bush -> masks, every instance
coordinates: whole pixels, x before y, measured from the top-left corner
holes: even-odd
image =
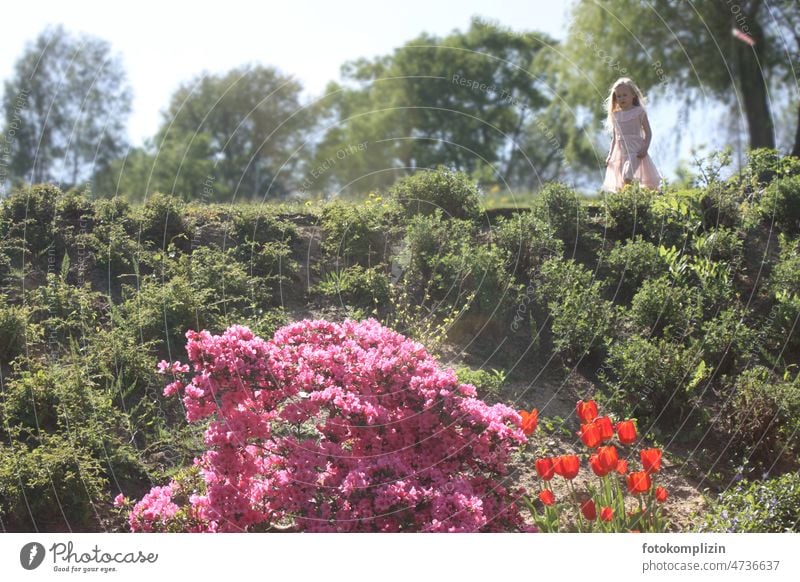
[[[24,351],[27,339],[29,311],[26,307],[2,304],[0,307],[0,364],[7,364]]]
[[[800,476],[796,473],[788,473],[779,477],[756,481],[739,480],[733,488],[722,493],[712,507],[700,531],[738,533],[773,533],[800,532]]]
[[[578,241],[579,234],[583,234],[588,222],[587,211],[583,206],[576,192],[567,186],[557,183],[548,183],[541,191],[533,206],[532,212],[551,226],[557,237],[563,241],[570,248],[574,248]]]
[[[609,345],[606,363],[603,367],[602,377],[611,389],[609,404],[622,416],[639,418],[641,424],[656,424],[667,429],[676,427],[694,411],[702,414],[702,409],[697,409],[695,389],[706,376],[707,370],[705,362],[700,359],[699,354],[665,338],[651,339],[636,336]],[[707,419],[697,418],[696,426],[700,427]]]
[[[623,301],[629,300],[646,280],[654,279],[667,274],[668,266],[657,246],[638,236],[634,239],[629,239],[615,246],[608,255],[607,262],[612,285],[616,284],[619,299]]]
[[[800,382],[780,379],[763,366],[756,366],[744,371],[734,380],[730,397],[726,399],[726,405],[720,415],[720,424],[732,454],[741,455],[767,468],[775,466],[782,458],[790,462],[795,461],[798,448],[796,436],[800,427]]]
[[[326,205],[322,211],[321,224],[325,236],[321,247],[329,260],[335,260],[337,265],[342,267],[357,264],[368,268],[387,261],[392,240],[392,234],[397,221],[397,206],[372,198],[363,204],[355,204],[336,202]]]
[[[150,243],[159,249],[165,250],[172,244],[184,250],[189,248],[191,237],[189,226],[185,218],[186,205],[178,198],[157,192],[148,197],[143,207],[139,209],[138,215],[139,231],[139,243]]]
[[[638,234],[649,240],[657,239],[658,231],[658,223],[653,214],[652,205],[657,196],[656,192],[635,185],[613,194],[606,194],[604,198],[604,206],[607,223],[607,228],[620,238],[633,238]]]
[[[17,190],[3,200],[0,209],[0,216],[7,225],[6,237],[19,239],[25,241],[30,252],[37,254],[48,248],[54,242],[54,222],[56,214],[56,203],[62,193],[56,186],[48,184],[39,184]]]
[[[476,398],[473,387],[459,383],[452,370],[442,371],[422,347],[370,320],[362,323],[347,321],[340,325],[322,321],[303,321],[279,330],[269,343],[255,337],[245,328],[234,326],[218,337],[205,332],[190,334],[187,349],[196,372],[187,385],[183,379],[190,366],[163,363],[162,369],[177,374],[178,380],[166,386],[165,395],[182,394],[189,422],[211,421],[206,432],[207,452],[197,461],[205,482],[189,487],[178,481],[154,489],[134,506],[128,518],[133,531],[182,529],[192,531],[264,531],[283,521],[302,531],[518,531],[524,525],[510,492],[501,484],[512,450],[525,441],[518,414],[504,405],[489,406]]]
[[[715,374],[726,374],[739,364],[745,364],[750,360],[757,338],[756,332],[745,323],[746,312],[741,308],[737,306],[722,310],[717,316],[703,323],[699,333],[693,344],[693,349],[702,350],[704,360],[708,362]]]
[[[768,186],[759,206],[760,213],[763,219],[770,223],[774,223],[786,233],[792,235],[800,234],[800,175],[780,178]]]
[[[391,197],[399,203],[408,217],[419,215],[432,215],[439,211],[446,218],[455,218],[476,221],[481,217],[480,195],[477,185],[466,173],[454,172],[440,166],[436,171],[422,171],[398,181],[390,190]]]
[[[551,317],[551,327],[554,350],[568,361],[580,358],[591,352],[596,352],[603,347],[605,338],[613,324],[613,312],[611,303],[602,298],[601,283],[593,279],[593,273],[581,265],[571,260],[550,259],[542,265],[540,287],[541,293],[539,301],[545,305]]]
[[[316,287],[316,291],[328,297],[337,299],[341,304],[364,307],[386,306],[388,299],[390,282],[383,266],[366,269],[360,265],[354,265],[348,268],[337,271],[330,271]]]
[[[775,266],[768,282],[768,287],[775,301],[774,311],[771,321],[772,333],[770,339],[772,344],[782,349],[787,345],[794,349],[800,346],[800,327],[797,323],[800,316],[800,274],[800,240],[791,240],[781,235],[780,240],[780,259]]]
[[[0,403],[0,415],[3,419],[3,442],[13,442],[13,447],[0,444],[0,511],[7,528],[28,530],[35,528],[54,530],[66,527],[79,531],[98,527],[89,523],[96,517],[96,506],[107,494],[106,489],[109,475],[124,481],[133,475],[140,480],[144,476],[137,466],[136,453],[128,442],[131,436],[129,426],[122,413],[111,404],[111,396],[102,389],[84,367],[85,361],[76,361],[74,352],[71,360],[60,360],[55,365],[26,361],[24,365],[15,365],[14,375],[6,382]]]
[[[508,218],[501,218],[493,233],[495,244],[503,250],[509,258],[508,270],[520,280],[525,280],[548,258],[564,256],[564,243],[556,237],[556,231],[554,226],[531,212],[519,212]]]
[[[656,279],[645,281],[632,299],[629,315],[630,320],[641,334],[679,338],[690,335],[702,318],[702,304],[696,288],[688,288],[675,284],[667,275]]]
[[[501,389],[506,380],[506,374],[501,370],[492,369],[491,371],[482,369],[475,370],[465,366],[461,366],[456,369],[456,375],[459,383],[470,384],[476,388],[478,396],[483,399],[488,398],[497,398],[500,394]]]
[[[789,176],[800,175],[800,162],[796,157],[790,156],[781,157],[776,150],[765,148],[760,148],[748,151],[748,163],[742,171],[740,177],[753,191],[768,185],[777,179]]]

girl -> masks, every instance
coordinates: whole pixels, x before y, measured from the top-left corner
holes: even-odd
[[[606,101],[608,112],[606,124],[612,135],[611,146],[606,161],[607,168],[602,189],[611,192],[619,191],[626,185],[638,181],[641,186],[652,189],[659,188],[661,178],[657,169],[648,154],[652,133],[644,107],[644,98],[640,90],[630,78],[624,77],[619,79],[612,85],[610,95]]]

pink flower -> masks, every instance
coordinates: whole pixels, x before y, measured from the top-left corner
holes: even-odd
[[[297,529],[308,531],[501,531],[526,527],[513,499],[520,497],[501,486],[512,451],[526,440],[516,411],[499,403],[491,406],[476,397],[474,387],[459,383],[452,370],[443,370],[421,345],[373,321],[334,323],[320,320],[295,322],[277,331],[272,341],[264,341],[242,326],[233,326],[217,337],[206,331],[186,333],[190,364],[161,362],[158,369],[178,375],[194,370],[190,377],[167,385],[165,396],[180,395],[189,422],[209,422],[205,435],[206,452],[194,461],[202,482],[181,508],[175,498],[179,484],[154,488],[132,509],[129,519],[133,531],[165,531],[180,512],[181,527],[188,531],[245,531],[293,516]]]

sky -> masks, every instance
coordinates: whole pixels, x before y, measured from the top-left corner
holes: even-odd
[[[117,5],[126,9],[111,8],[109,1],[86,1],[41,0],[25,3],[13,3],[3,9],[7,16],[0,39],[0,81],[9,77],[27,42],[31,41],[48,25],[60,24],[73,33],[86,33],[110,41],[114,53],[120,54],[133,90],[133,109],[129,122],[129,137],[135,146],[156,132],[171,95],[179,85],[204,72],[220,73],[245,64],[271,65],[301,81],[309,97],[320,95],[329,81],[338,79],[341,64],[357,58],[386,54],[423,32],[444,36],[455,29],[466,30],[472,16],[479,16],[518,31],[529,30],[543,31],[560,40],[567,36],[569,0],[419,0],[391,1],[339,0],[335,2],[295,0],[258,4],[241,0],[178,2],[144,0]],[[654,140],[651,152],[668,176],[680,156],[685,157],[692,142],[707,140],[708,130],[693,125],[679,152],[672,139],[657,139],[673,132],[677,112],[673,106],[650,109]]]

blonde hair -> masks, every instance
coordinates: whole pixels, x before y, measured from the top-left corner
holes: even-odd
[[[633,101],[633,106],[641,106],[643,109],[645,105],[645,99],[641,91],[633,80],[627,77],[620,77],[611,86],[609,95],[604,103],[607,110],[606,126],[609,131],[613,131],[614,113],[618,108],[615,92],[620,86],[626,86],[630,89],[634,96]]]

